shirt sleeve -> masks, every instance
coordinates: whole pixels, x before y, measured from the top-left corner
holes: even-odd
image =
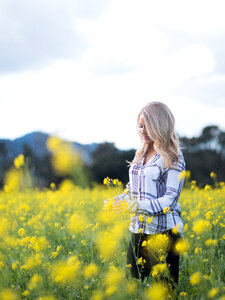
[[[164,194],[160,197],[153,198],[142,200],[138,200],[137,203],[137,208],[138,212],[147,212],[151,215],[156,215],[165,213],[168,211],[173,211],[178,201],[182,188],[184,180],[184,177],[181,172],[185,170],[185,163],[183,159],[180,159],[179,164],[176,166],[172,168],[167,169],[166,173],[164,174],[165,178],[165,183]]]

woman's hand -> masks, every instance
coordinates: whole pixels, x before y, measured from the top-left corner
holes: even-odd
[[[106,210],[113,211],[115,213],[121,213],[127,211],[127,204],[125,200],[120,198],[119,196],[115,196],[117,197],[106,199],[104,202],[104,206]]]

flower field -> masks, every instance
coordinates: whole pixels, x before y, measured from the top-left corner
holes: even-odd
[[[149,279],[143,282],[131,278],[129,272],[129,265],[126,265],[126,255],[130,234],[128,230],[130,213],[115,214],[110,209],[110,204],[106,211],[103,206],[104,200],[119,194],[123,191],[123,187],[118,181],[114,181],[114,186],[104,185],[96,185],[92,189],[75,186],[71,181],[65,180],[57,190],[53,183],[49,189],[41,190],[26,187],[18,188],[18,178],[22,173],[16,175],[12,173],[8,178],[7,184],[0,193],[0,300],[27,299],[51,300],[58,299],[148,299],[155,300],[160,299],[225,299],[225,183],[217,183],[214,187],[206,186],[200,190],[193,181],[183,189],[180,200],[184,224],[184,239],[178,242],[176,249],[180,254],[180,272],[178,294],[177,298],[169,288],[159,280],[160,275],[167,271],[163,261],[153,269]],[[21,163],[17,160],[14,171],[19,172]]]

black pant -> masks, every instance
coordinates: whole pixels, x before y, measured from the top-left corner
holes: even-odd
[[[131,273],[132,277],[144,280],[145,277],[148,277],[154,265],[159,263],[160,261],[159,257],[161,253],[157,253],[157,249],[154,249],[154,251],[149,250],[149,246],[143,247],[142,245],[144,241],[149,241],[149,237],[154,237],[155,235],[138,234],[132,233],[130,242],[128,247],[127,256],[127,264],[131,266]],[[171,230],[164,232],[161,233],[167,235],[169,239],[169,242],[165,249],[166,261],[172,281],[178,284],[179,270],[179,255],[173,250],[175,244],[177,240],[181,238],[180,234],[173,234]],[[142,258],[145,263],[138,263],[138,258]]]

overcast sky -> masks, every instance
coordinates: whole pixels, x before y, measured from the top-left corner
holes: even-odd
[[[176,131],[181,136],[198,136],[205,126],[215,124],[225,131],[225,2],[216,0],[185,0],[142,0],[138,1],[127,0],[0,0],[0,106],[1,110],[0,127],[0,137],[13,139],[36,130],[52,134],[56,134],[69,140],[82,143],[103,142],[113,142],[121,149],[135,148],[139,146],[139,140],[136,131],[136,117],[142,106],[151,101],[162,101],[170,107],[176,119]]]

